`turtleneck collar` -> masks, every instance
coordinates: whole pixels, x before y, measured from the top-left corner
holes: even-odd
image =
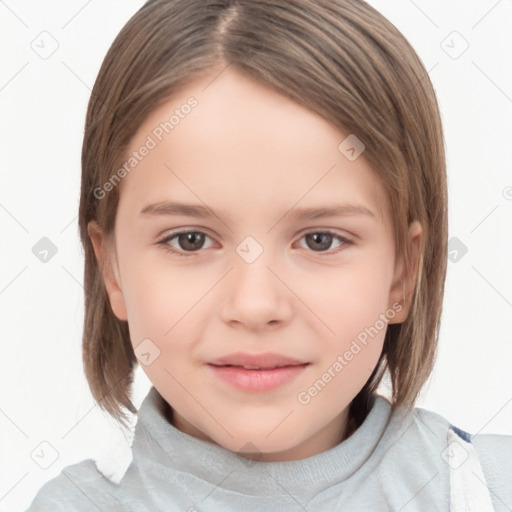
[[[250,460],[219,445],[185,434],[172,425],[166,413],[168,406],[156,389],[152,386],[139,410],[132,449],[134,461],[149,466],[155,461],[159,468],[152,466],[152,473],[166,474],[169,468],[174,468],[182,473],[190,473],[196,477],[226,490],[251,496],[259,496],[259,489],[265,489],[265,496],[287,494],[307,499],[335,483],[346,480],[368,462],[376,452],[379,442],[384,434],[398,438],[408,426],[407,421],[399,418],[402,414],[391,415],[391,404],[384,398],[378,395],[373,406],[363,423],[350,437],[331,449],[301,460],[280,462],[266,462]],[[395,425],[388,429],[390,421]]]

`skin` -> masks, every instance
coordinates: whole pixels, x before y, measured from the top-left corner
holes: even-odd
[[[134,349],[147,337],[161,353],[149,366],[141,365],[156,389],[173,408],[173,425],[183,432],[264,461],[299,460],[329,449],[342,442],[349,404],[371,375],[382,350],[385,327],[307,404],[299,403],[298,394],[307,390],[350,347],[353,340],[395,304],[403,307],[389,323],[400,323],[406,318],[409,305],[404,303],[404,291],[409,289],[414,276],[405,277],[403,261],[395,255],[392,222],[383,186],[362,155],[351,163],[337,148],[347,136],[315,113],[234,71],[226,70],[206,88],[211,76],[189,84],[148,117],[132,140],[130,151],[138,150],[155,128],[193,95],[199,103],[122,181],[113,245],[94,221],[88,228],[98,258],[108,257],[102,273],[112,308],[117,317],[128,322]],[[205,363],[234,352],[262,353],[272,351],[310,363],[299,377],[274,390],[262,393],[240,391],[217,378]],[[292,209],[346,203],[365,205],[375,215],[353,215],[296,221],[288,214]],[[146,205],[166,200],[205,205],[218,214],[209,218],[139,214]],[[235,250],[247,236],[253,237],[264,251],[252,264],[245,261]],[[206,238],[191,247],[177,237],[161,245],[161,239],[180,230],[205,233]],[[351,245],[327,236],[326,247],[304,235],[328,230],[351,240]],[[417,221],[409,226],[413,247],[418,247],[423,233]],[[171,247],[186,254],[182,257],[166,251]]]

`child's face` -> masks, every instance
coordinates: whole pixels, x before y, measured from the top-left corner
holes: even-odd
[[[262,460],[295,460],[326,450],[340,442],[349,404],[372,373],[382,349],[387,324],[403,321],[401,266],[395,259],[392,223],[382,186],[362,156],[351,162],[337,148],[348,134],[341,133],[316,114],[228,69],[211,82],[212,77],[193,83],[151,114],[132,141],[130,152],[138,151],[140,161],[123,180],[115,228],[118,280],[107,276],[107,287],[113,309],[120,319],[128,320],[132,343],[149,379],[174,410],[174,426],[185,432],[217,443],[233,451],[258,452]],[[270,352],[308,364],[286,370],[220,369],[210,362],[237,353],[257,355]],[[348,204],[361,206],[373,213],[300,219],[293,215],[296,210],[335,207]],[[151,205],[164,202],[188,204],[215,212],[216,216],[141,213]],[[173,128],[167,135],[161,127],[174,113]],[[192,95],[197,101],[195,108],[181,108]],[[178,231],[198,233],[187,236],[169,238]],[[98,251],[101,237],[91,236]],[[337,236],[346,237],[351,243],[342,242]],[[184,255],[167,252],[170,247]]]

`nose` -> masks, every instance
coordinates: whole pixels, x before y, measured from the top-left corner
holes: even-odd
[[[236,255],[234,262],[234,267],[227,277],[226,292],[221,314],[223,321],[232,325],[256,331],[281,326],[289,322],[292,314],[291,293],[284,283],[287,279],[281,276],[265,253],[251,263]]]

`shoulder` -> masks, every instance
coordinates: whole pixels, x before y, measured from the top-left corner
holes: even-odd
[[[425,458],[437,461],[441,470],[442,466],[447,470],[451,499],[456,501],[461,500],[460,496],[472,496],[473,503],[478,503],[481,510],[508,511],[512,509],[512,435],[482,434],[472,434],[454,425],[447,419],[432,411],[417,407],[410,412],[410,426],[405,437],[408,445],[414,447],[413,453],[425,452]]]
[[[375,451],[375,459],[378,464],[375,471],[380,483],[381,491],[389,508],[405,512],[423,510],[448,510],[450,502],[450,487],[449,468],[442,455],[447,445],[447,437],[450,424],[445,418],[433,412],[424,409],[401,406],[392,409],[390,401],[380,395],[379,407],[386,412],[386,424]]]
[[[471,443],[474,447],[482,468],[483,473],[485,476],[485,483],[491,491],[496,511],[501,510],[508,511],[512,510],[512,435],[482,434],[478,434],[471,437]]]
[[[450,444],[455,442],[461,446],[465,446],[466,443],[470,444],[474,449],[481,463],[484,470],[488,470],[489,476],[494,476],[492,473],[498,472],[508,479],[508,483],[512,482],[512,435],[500,434],[477,434],[470,433],[454,425],[437,413],[421,408],[415,408],[413,412],[414,420],[419,430],[425,429],[437,436],[445,436],[447,448]]]
[[[392,409],[390,400],[379,395],[379,401],[386,404],[387,410],[390,411],[383,439],[387,447],[385,453],[406,451],[411,457],[421,456],[422,460],[431,459],[438,463],[440,459],[440,453],[446,446],[448,433],[452,424],[442,416],[432,411],[418,407],[410,408],[402,405]]]
[[[26,512],[76,512],[82,512],[86,510],[105,510],[114,511],[122,509],[116,507],[118,504],[108,489],[115,485],[102,475],[98,470],[95,463],[91,458],[78,463],[65,467],[58,476],[47,482],[40,488]]]

